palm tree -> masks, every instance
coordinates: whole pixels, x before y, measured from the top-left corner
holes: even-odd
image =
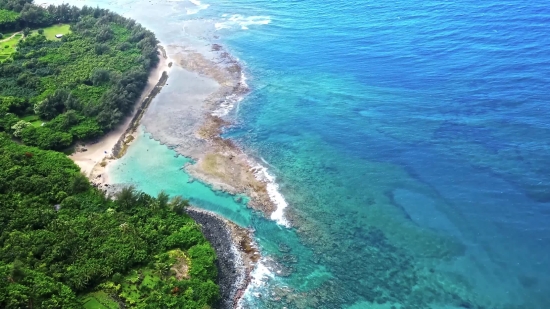
[[[169,205],[170,209],[178,214],[183,214],[186,207],[190,206],[189,200],[185,199],[184,199],[180,196],[175,196],[170,200]]]
[[[115,195],[117,201],[120,206],[125,209],[129,209],[134,205],[136,204],[138,198],[138,194],[136,191],[134,186],[127,186],[129,187],[125,187]]]
[[[157,196],[157,200],[159,208],[164,209],[165,209],[168,204],[169,198],[169,194],[168,194],[163,190],[159,192]]]
[[[126,223],[123,223],[119,225],[119,228],[123,233],[127,233],[128,232],[130,228],[129,224],[125,222]]]

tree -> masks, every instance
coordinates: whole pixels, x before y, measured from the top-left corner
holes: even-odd
[[[169,204],[168,204],[171,210],[180,215],[184,213],[186,207],[190,206],[189,200],[185,199],[182,198],[184,197],[179,196],[175,196],[170,200]]]
[[[89,189],[90,188],[90,184],[87,177],[80,173],[77,173],[72,180],[70,185],[70,189],[69,189],[72,194],[77,194],[85,191]]]
[[[66,111],[71,110],[75,110],[80,109],[80,102],[66,89],[58,89],[50,96],[34,105],[34,112],[42,118],[48,120],[50,120]]]
[[[122,209],[131,209],[137,202],[138,198],[138,194],[134,186],[129,186],[122,188],[115,196],[115,197],[118,203],[116,203],[124,208]]]
[[[102,44],[96,44],[94,47],[94,49],[97,55],[102,55],[108,53],[110,49],[108,45],[106,44],[100,43]]]
[[[163,190],[159,192],[157,196],[157,202],[160,209],[164,209],[167,207],[169,199],[169,194],[168,194]]]
[[[92,73],[90,78],[92,82],[94,85],[98,85],[110,81],[110,73],[109,71],[102,68],[96,68]]]
[[[13,135],[16,137],[21,137],[21,135],[24,129],[30,126],[32,126],[32,124],[26,121],[22,120],[21,120],[11,127],[13,131]]]
[[[115,273],[112,277],[112,281],[116,284],[122,284],[124,279],[124,277],[119,273]]]
[[[0,205],[3,210],[0,215],[2,234],[0,243],[0,308],[62,308],[73,309],[82,308],[75,295],[100,290],[108,294],[127,292],[125,285],[140,284],[144,277],[127,276],[131,270],[143,270],[156,277],[148,283],[150,289],[136,289],[135,303],[125,303],[138,308],[152,307],[159,308],[170,307],[200,309],[213,304],[219,295],[219,288],[213,282],[216,278],[215,253],[195,222],[186,215],[177,215],[165,207],[145,207],[152,203],[178,205],[187,205],[181,197],[170,199],[163,191],[155,198],[131,188],[125,188],[115,201],[106,198],[103,193],[87,184],[87,179],[78,173],[78,167],[62,153],[41,150],[15,143],[5,134],[0,134]],[[171,270],[177,261],[171,252],[180,249],[188,262],[190,278],[178,281],[173,278]],[[192,298],[186,297],[185,291],[192,291]],[[79,181],[83,188],[77,189]]]
[[[124,281],[130,270],[147,268],[151,275],[158,256],[174,249],[187,250],[198,245],[210,246],[192,219],[182,211],[190,203],[181,197],[171,198],[163,191],[155,198],[131,188],[122,189],[116,200],[109,199],[99,190],[93,187],[75,164],[62,153],[38,149],[63,150],[75,139],[86,139],[99,136],[114,126],[131,110],[146,84],[149,70],[158,58],[155,35],[135,22],[103,9],[85,6],[81,9],[67,4],[43,8],[33,5],[31,0],[0,0],[0,9],[11,12],[0,12],[0,16],[12,16],[13,22],[0,24],[0,31],[23,31],[26,39],[20,40],[15,51],[0,63],[0,175],[0,304],[0,308],[59,308],[74,309],[83,307],[76,297],[94,290],[106,291],[103,287],[109,280]],[[172,307],[194,309],[207,308],[214,303],[203,291],[218,293],[218,287],[207,279],[197,277],[177,282],[169,274],[174,261],[165,260],[163,270],[166,280],[151,280],[150,293],[140,293],[135,307]],[[61,40],[47,40],[42,29],[55,23],[69,23],[72,31]],[[215,252],[201,251],[189,258],[190,265],[196,265],[202,270],[214,267]],[[45,121],[37,127],[21,119],[29,119],[34,124],[37,120],[35,114]],[[11,137],[18,137],[23,144],[13,142]],[[38,35],[32,35],[31,29],[37,30]],[[185,290],[192,297],[186,299]]]
[[[31,141],[30,145],[61,148],[68,140],[94,138],[116,126],[125,115],[129,113],[140,95],[147,80],[147,72],[158,59],[156,47],[157,41],[154,34],[132,20],[124,18],[106,10],[88,7],[78,8],[65,4],[57,6],[51,5],[45,9],[31,4],[30,0],[0,0],[0,9],[14,10],[10,16],[16,19],[19,29],[9,29],[15,31],[27,26],[43,34],[43,27],[60,22],[71,22],[71,33],[66,35],[63,40],[49,41],[42,35],[31,35],[28,28],[24,31],[27,37],[19,42],[16,51],[0,64],[0,98],[13,97],[26,101],[16,110],[9,107],[7,112],[13,113],[20,118],[30,115],[33,106],[41,119],[49,121],[43,125],[50,130],[27,130],[26,140]],[[4,124],[13,120],[7,115],[0,101],[0,127],[11,134],[14,123]],[[54,139],[46,136],[45,132],[71,134],[70,138],[58,134]],[[67,113],[74,113],[68,117],[56,118]]]
[[[14,282],[18,282],[24,279],[25,275],[25,272],[23,268],[24,266],[23,262],[19,260],[15,260],[13,263],[11,270],[9,274],[9,279]]]

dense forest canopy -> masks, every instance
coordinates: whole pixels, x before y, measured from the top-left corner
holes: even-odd
[[[12,29],[16,27],[17,23],[20,19],[20,14],[16,12],[8,10],[0,9],[0,31],[4,31],[10,29]]]
[[[217,270],[214,264],[215,253],[202,234],[198,225],[182,211],[189,203],[179,197],[169,198],[164,192],[155,198],[130,188],[122,190],[115,201],[105,197],[103,193],[92,187],[73,162],[61,153],[21,145],[14,142],[6,135],[0,134],[0,308],[83,308],[81,293],[93,290],[102,291],[130,307],[149,308],[205,308],[217,300],[220,291],[215,283]],[[132,273],[139,280],[139,273],[148,278],[146,284],[130,286]],[[187,268],[186,273],[175,277],[174,272],[184,272],[173,267],[178,263]]]
[[[75,141],[96,138],[112,128],[131,110],[146,83],[149,70],[158,62],[157,41],[154,34],[132,20],[103,9],[87,7],[79,8],[66,4],[44,8],[33,5],[27,0],[0,0],[0,32],[16,32],[21,30],[16,47],[4,46],[0,58],[0,130],[20,139],[24,144],[46,149],[63,150]],[[70,31],[61,38],[47,38],[42,28],[54,25],[70,23]]]
[[[12,309],[19,308],[47,309],[62,308],[172,308],[207,309],[219,299],[219,289],[216,283],[215,252],[202,234],[199,226],[183,211],[189,202],[181,197],[171,198],[162,192],[155,198],[131,188],[122,189],[113,200],[92,186],[76,165],[62,153],[52,150],[64,150],[76,140],[99,137],[118,123],[138,99],[146,83],[149,71],[158,61],[155,35],[135,22],[103,9],[87,7],[79,8],[65,4],[44,8],[33,5],[30,0],[0,0],[0,133],[0,308]]]

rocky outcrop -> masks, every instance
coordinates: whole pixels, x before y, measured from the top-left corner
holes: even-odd
[[[185,212],[201,225],[203,233],[215,250],[217,255],[216,265],[218,269],[218,285],[220,286],[221,298],[216,307],[220,309],[230,309],[235,308],[250,280],[250,274],[260,257],[256,244],[252,240],[252,232],[233,223],[213,213],[206,211],[190,207]]]

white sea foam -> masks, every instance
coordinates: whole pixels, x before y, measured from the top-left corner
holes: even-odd
[[[238,102],[242,100],[242,97],[236,94],[232,94],[232,95],[227,96],[222,103],[220,103],[219,107],[215,110],[212,113],[213,116],[222,117],[227,115],[234,107]]]
[[[252,272],[251,275],[251,280],[250,284],[253,286],[260,286],[265,285],[265,281],[269,278],[273,278],[275,276],[274,275],[268,267],[264,264],[262,260],[260,261],[259,261],[255,268]]]
[[[265,264],[265,258],[262,258],[256,265],[254,269],[250,274],[251,280],[246,289],[243,298],[240,299],[236,307],[238,309],[242,309],[242,302],[244,298],[249,297],[259,297],[259,293],[257,289],[265,286],[267,282],[270,278],[274,278],[274,274],[272,272]]]
[[[255,178],[266,183],[267,190],[270,200],[274,203],[277,208],[271,215],[271,219],[281,225],[287,227],[291,226],[284,216],[284,210],[288,205],[284,197],[279,191],[279,187],[275,180],[275,177],[269,173],[267,167],[251,160],[248,162],[254,172]],[[243,99],[243,95],[238,93],[227,96],[221,104],[211,114],[214,116],[221,117],[226,116]],[[241,72],[240,81],[241,87],[248,88],[246,81],[247,79],[245,74]],[[261,159],[265,165],[269,165],[262,157]]]
[[[241,101],[242,101],[243,97],[241,94],[231,94],[225,98],[223,102],[221,102],[218,108],[211,113],[213,116],[222,117],[227,115],[230,111],[234,109],[237,104]],[[241,87],[248,89],[248,86],[246,82],[247,79],[244,73],[241,73],[241,76],[240,81]]]
[[[284,210],[288,205],[283,195],[279,191],[279,187],[275,180],[275,177],[269,173],[267,167],[255,162],[248,162],[252,167],[254,174],[257,179],[266,183],[267,185],[267,191],[270,198],[277,208],[271,215],[271,219],[281,225],[287,227],[291,226],[287,219],[285,218],[284,214]],[[262,161],[266,164],[268,163],[262,158]]]
[[[192,15],[197,13],[201,11],[202,10],[206,9],[211,5],[202,3],[198,0],[188,0],[195,6],[191,7],[185,7],[187,15]]]
[[[268,16],[245,16],[238,14],[231,15],[228,19],[224,13],[222,21],[215,23],[216,30],[233,28],[235,27],[239,27],[243,30],[247,30],[252,25],[265,25],[271,23],[271,18]]]

